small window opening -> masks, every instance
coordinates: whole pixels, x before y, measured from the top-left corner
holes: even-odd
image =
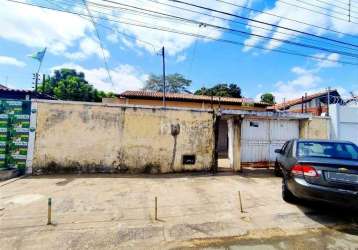
[[[250,122],[250,127],[257,127],[255,128],[259,127],[259,126],[258,122]]]
[[[196,160],[196,156],[194,155],[183,155],[182,162],[184,164],[188,164],[192,165],[195,164]]]

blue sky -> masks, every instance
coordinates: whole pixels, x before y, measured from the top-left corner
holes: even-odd
[[[107,91],[120,92],[129,89],[140,89],[150,73],[161,74],[161,57],[155,54],[153,45],[157,51],[164,45],[167,50],[167,73],[180,73],[193,81],[191,90],[211,86],[218,83],[236,83],[241,87],[245,97],[257,98],[262,92],[273,92],[279,102],[284,98],[289,99],[330,87],[339,89],[342,95],[347,95],[353,90],[358,96],[358,65],[344,65],[338,61],[348,61],[358,64],[358,59],[331,52],[300,48],[277,42],[259,39],[251,34],[258,34],[287,41],[300,42],[353,53],[356,48],[334,47],[322,40],[314,42],[294,32],[288,32],[284,35],[274,28],[264,30],[249,26],[259,24],[234,18],[234,21],[245,22],[240,24],[180,10],[148,0],[116,0],[117,2],[166,13],[220,26],[247,31],[249,35],[237,36],[213,28],[163,19],[155,19],[151,16],[138,15],[112,8],[100,8],[96,3],[113,6],[118,5],[100,0],[88,1],[90,10],[99,24],[98,29],[102,40],[114,85],[109,82],[103,61],[102,54],[92,23],[87,19],[74,15],[13,3],[6,0],[0,0],[0,22],[2,27],[0,33],[0,83],[4,83],[13,88],[31,88],[32,74],[37,68],[37,62],[26,56],[47,46],[48,51],[44,59],[41,73],[51,74],[54,69],[64,67],[72,67],[84,72],[89,80],[95,87]],[[322,8],[307,6],[314,10],[325,10],[323,15],[277,1],[225,0],[229,2],[257,9],[342,32],[349,35],[344,35],[268,15],[245,10],[236,6],[212,0],[201,1],[185,0],[185,1],[266,22],[323,36],[353,44],[358,44],[358,25],[327,16],[332,15],[342,18],[340,14],[343,9],[339,2],[328,0],[323,1],[311,0]],[[265,47],[266,51],[235,45],[207,40],[160,31],[155,31],[116,22],[103,20],[103,18],[136,22],[142,22],[220,39],[234,40],[249,45]],[[67,0],[26,1],[28,2],[56,8],[60,7],[80,13],[87,13],[84,7]],[[290,49],[318,58],[331,60],[327,61],[276,53],[274,49]],[[353,21],[358,23],[358,2],[353,1]],[[206,14],[230,18],[230,17],[206,10]],[[284,2],[298,4],[296,0],[285,0]],[[167,0],[159,0],[165,4],[175,4]],[[176,4],[181,7],[192,8],[184,5]]]

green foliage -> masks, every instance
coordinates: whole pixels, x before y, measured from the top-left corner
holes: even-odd
[[[261,95],[261,102],[264,102],[272,105],[275,104],[275,98],[273,94],[269,93],[265,93]]]
[[[202,95],[215,96],[230,97],[241,98],[241,88],[235,84],[218,84],[210,88],[202,88],[198,90],[193,94],[197,95]]]
[[[101,102],[102,98],[107,97],[114,97],[114,93],[105,93],[104,91],[100,91],[96,89],[90,84],[86,81],[84,73],[80,72],[76,72],[76,70],[63,68],[59,70],[55,70],[53,75],[47,79],[38,87],[38,91],[42,93],[47,94],[61,100],[83,101],[90,102]]]
[[[171,74],[167,76],[166,77],[166,91],[168,92],[177,93],[188,92],[187,87],[189,87],[190,86],[192,81],[187,79],[182,75],[177,73],[173,74]],[[146,82],[146,84],[143,90],[162,92],[163,90],[163,80],[162,76],[151,74]]]

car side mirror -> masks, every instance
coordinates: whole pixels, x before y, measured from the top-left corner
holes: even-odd
[[[278,154],[282,154],[282,150],[280,149],[275,149],[274,152]]]

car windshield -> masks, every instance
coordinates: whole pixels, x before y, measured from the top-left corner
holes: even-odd
[[[298,157],[319,157],[332,158],[341,159],[354,160],[358,160],[358,148],[356,145],[348,143],[328,142],[298,142]]]

